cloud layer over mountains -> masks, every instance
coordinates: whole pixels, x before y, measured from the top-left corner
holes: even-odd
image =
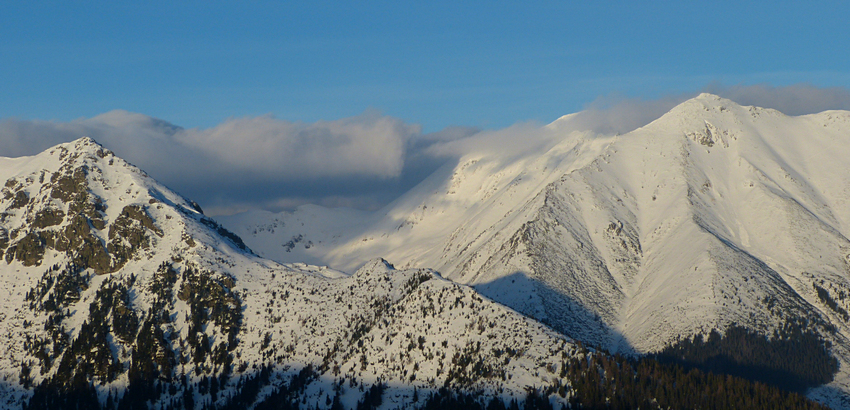
[[[651,101],[610,97],[599,98],[579,113],[572,115],[556,133],[532,123],[520,124],[500,130],[485,131],[464,127],[451,127],[436,133],[423,134],[420,126],[371,111],[349,118],[311,123],[289,122],[269,115],[229,119],[214,127],[205,129],[186,129],[146,115],[116,110],[93,117],[65,122],[8,118],[0,121],[0,156],[12,157],[35,154],[53,145],[86,136],[92,137],[167,185],[202,204],[212,215],[259,208],[277,211],[306,203],[374,209],[388,202],[417,183],[447,161],[476,150],[521,150],[542,144],[566,132],[590,131],[602,134],[625,133],[653,121],[681,102],[696,95],[692,93],[664,97]],[[832,109],[850,109],[850,90],[842,88],[820,88],[808,85],[777,87],[763,85],[727,87],[713,84],[704,89],[742,104],[774,108],[792,116]]]
[[[156,178],[200,202],[226,208],[259,200],[272,208],[276,205],[266,203],[270,198],[251,192],[265,185],[287,188],[279,184],[301,183],[314,186],[313,190],[322,191],[320,184],[353,179],[375,183],[399,178],[405,162],[406,147],[411,137],[421,134],[419,126],[405,123],[398,119],[371,112],[345,119],[312,123],[297,123],[277,119],[269,115],[254,117],[229,119],[215,127],[206,129],[185,129],[146,115],[116,110],[93,117],[66,122],[10,119],[0,120],[0,152],[4,156],[32,155],[56,144],[85,136],[93,138],[145,170]],[[308,190],[302,189],[301,195],[311,199]]]

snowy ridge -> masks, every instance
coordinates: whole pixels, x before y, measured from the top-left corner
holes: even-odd
[[[279,355],[277,362],[304,364],[314,363],[325,375],[307,389],[308,402],[325,402],[336,380],[351,380],[373,384],[381,381],[390,387],[390,395],[399,405],[411,399],[413,386],[425,391],[446,385],[458,385],[489,396],[503,394],[506,399],[523,398],[526,386],[539,386],[567,382],[558,376],[565,359],[577,353],[569,339],[502,306],[480,297],[472,290],[445,280],[426,270],[397,271],[382,260],[373,260],[350,277],[331,281],[312,275],[288,275],[276,277],[269,285],[258,288],[256,297],[263,297],[265,312],[246,312],[248,322],[254,324],[246,330],[257,343],[242,357],[249,362],[260,362]],[[350,389],[343,404],[352,408],[362,395],[355,389]],[[325,358],[316,364],[316,356]],[[297,374],[298,366],[289,371]],[[249,290],[249,299],[255,295]]]
[[[845,160],[850,156],[850,112],[834,111],[789,118],[776,110],[741,106],[713,95],[704,94],[681,104],[649,125],[623,135],[603,136],[575,133],[559,136],[555,144],[520,157],[472,153],[436,173],[401,198],[355,225],[340,226],[331,239],[312,240],[312,227],[291,223],[306,212],[302,210],[273,216],[284,227],[275,234],[247,231],[243,221],[250,217],[256,227],[260,218],[241,214],[221,219],[251,245],[266,243],[260,254],[279,261],[291,261],[292,253],[278,251],[283,240],[300,235],[316,245],[298,252],[335,269],[351,271],[376,256],[406,268],[434,268],[447,278],[470,285],[488,297],[541,320],[568,335],[616,351],[657,351],[678,338],[725,328],[734,323],[768,334],[789,321],[808,322],[833,344],[832,352],[843,364],[829,391],[850,392],[847,310],[850,306],[850,177]],[[557,134],[572,117],[564,116],[546,130]],[[809,393],[817,398],[830,393],[817,389]]]

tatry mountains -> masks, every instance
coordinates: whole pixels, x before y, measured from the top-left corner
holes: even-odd
[[[570,114],[544,127],[548,142],[526,150],[476,152],[450,162],[386,207],[373,212],[303,206],[292,212],[255,211],[213,219],[204,215],[200,205],[167,188],[88,137],[54,147],[32,157],[0,158],[0,408],[206,409],[605,408],[850,408],[850,127],[850,111],[831,111],[796,117],[703,94],[681,104],[648,125],[618,136],[572,131]]]

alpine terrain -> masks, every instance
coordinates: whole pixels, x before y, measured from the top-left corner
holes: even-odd
[[[470,152],[444,167],[385,208],[373,213],[305,206],[291,213],[250,212],[220,219],[260,255],[281,262],[307,262],[351,273],[361,267],[374,271],[374,258],[382,257],[402,269],[433,269],[452,281],[470,286],[485,297],[536,319],[572,340],[626,355],[648,355],[689,367],[729,373],[798,391],[835,408],[850,408],[850,168],[850,111],[830,111],[792,118],[774,110],[740,105],[707,93],[681,104],[648,125],[622,135],[600,135],[589,132],[569,132],[574,116],[566,116],[545,127],[542,148],[517,152],[494,149]]]
[[[423,405],[440,387],[506,403],[538,396],[548,404],[568,403],[571,395],[566,369],[569,361],[591,354],[558,332],[425,269],[396,270],[381,258],[370,261],[350,276],[324,267],[276,263],[256,256],[239,238],[202,213],[198,205],[175,194],[89,138],[83,138],[31,157],[0,158],[0,177],[4,182],[0,202],[0,348],[0,407],[5,408],[306,408],[396,408]]]
[[[204,215],[199,205],[176,194],[87,137],[29,157],[0,159],[0,341],[0,409],[432,409],[453,408],[476,409],[595,407],[636,408],[703,407],[711,405],[813,409],[824,408],[794,392],[740,378],[729,378],[651,359],[631,359],[588,348],[556,330],[425,268],[397,269],[382,258],[372,259],[351,274],[303,263],[283,264],[256,256],[239,237]]]
[[[254,219],[247,243],[188,201],[88,137],[58,145],[34,156],[0,159],[0,409],[342,409],[759,408],[824,409],[801,393],[839,409],[846,394],[846,240],[842,234],[847,214],[836,210],[846,191],[826,190],[801,175],[841,181],[845,176],[824,161],[798,162],[821,149],[824,155],[839,155],[844,112],[791,120],[774,112],[745,109],[704,95],[633,135],[610,137],[571,134],[558,139],[543,155],[468,158],[438,173],[383,212],[372,215],[310,207],[290,215],[242,215]],[[759,130],[781,120],[777,133],[811,132],[811,145],[768,143]],[[668,122],[689,130],[699,113],[703,126],[679,136]],[[764,212],[725,204],[728,198],[763,208]],[[786,178],[775,177],[774,161],[782,157]],[[752,175],[738,188],[728,174]],[[772,238],[760,238],[762,223],[770,223]],[[286,263],[280,255],[302,257]],[[790,150],[814,150],[804,156]]]

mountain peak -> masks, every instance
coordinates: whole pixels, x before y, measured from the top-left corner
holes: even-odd
[[[718,101],[723,99],[719,96],[715,94],[703,92],[704,93],[701,93],[697,96],[692,99],[701,100],[711,100]]]
[[[64,163],[69,163],[81,158],[94,158],[92,157],[104,158],[114,156],[113,152],[107,149],[91,137],[84,136],[76,140],[58,145],[46,151],[51,155],[59,155],[60,161]]]
[[[715,127],[721,127],[732,133],[744,133],[744,123],[751,123],[757,119],[760,113],[768,113],[772,116],[782,115],[776,111],[754,107],[744,107],[731,100],[709,93],[702,93],[697,96],[682,102],[654,121],[644,126],[655,132],[672,133],[677,135],[686,134],[704,134],[705,138],[717,139],[708,134],[714,133],[711,129]]]
[[[0,175],[5,179],[0,198],[0,210],[4,216],[0,221],[0,231],[10,233],[0,246],[0,253],[9,264],[16,260],[28,267],[69,262],[80,268],[91,268],[98,274],[119,272],[127,265],[144,265],[154,260],[168,260],[173,253],[193,250],[198,242],[205,244],[215,253],[251,252],[238,237],[203,215],[197,205],[156,182],[141,170],[118,157],[91,138],[85,137],[59,145],[24,161],[11,162],[16,165]]]
[[[697,108],[706,111],[716,110],[723,111],[737,107],[741,107],[737,103],[714,94],[708,93],[702,93],[697,96],[685,101],[673,108],[670,112],[681,111],[676,109]]]
[[[96,151],[104,148],[102,145],[92,138],[87,136],[82,137],[78,139],[62,145],[69,149],[73,149],[79,151]]]

